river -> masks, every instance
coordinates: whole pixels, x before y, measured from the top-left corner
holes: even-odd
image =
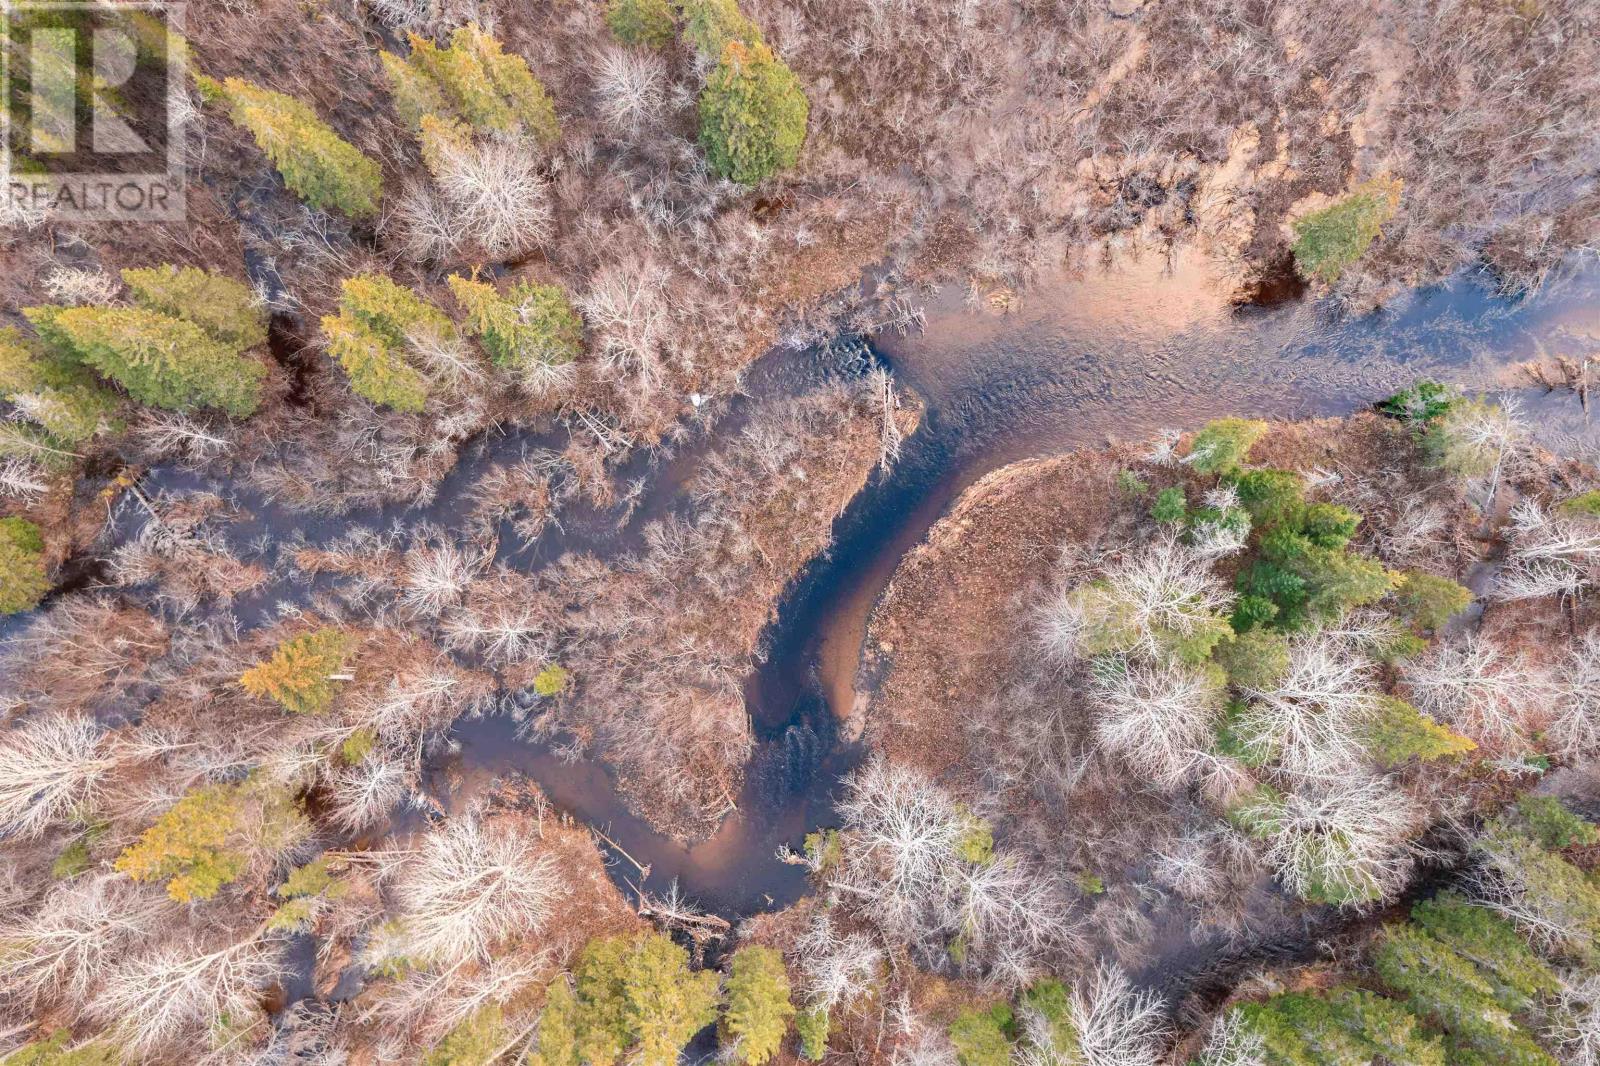
[[[1226,283],[1198,256],[1169,260],[1146,257],[1047,279],[1007,314],[968,309],[962,288],[939,289],[926,303],[925,326],[911,335],[873,338],[873,351],[927,407],[894,468],[873,478],[835,523],[835,545],[792,585],[763,644],[767,654],[747,683],[747,702],[758,741],[739,807],[711,838],[689,847],[655,832],[625,809],[603,765],[562,761],[545,746],[524,741],[508,715],[464,719],[455,725],[433,779],[454,778],[462,786],[440,801],[454,805],[496,775],[520,771],[539,783],[556,806],[604,833],[629,859],[614,856],[613,874],[627,891],[665,892],[673,880],[688,900],[729,919],[787,905],[807,890],[801,868],[778,861],[776,850],[833,821],[832,790],[862,754],[842,728],[870,695],[857,692],[857,666],[868,617],[899,561],[965,488],[985,473],[1019,459],[1191,427],[1225,414],[1288,418],[1349,413],[1423,377],[1452,382],[1471,392],[1515,385],[1511,368],[1521,361],[1559,354],[1600,356],[1600,269],[1572,268],[1532,299],[1507,299],[1470,274],[1410,295],[1373,314],[1348,317],[1324,302],[1296,299],[1273,306],[1235,306]],[[527,570],[576,547],[607,557],[636,546],[642,524],[687,504],[678,489],[710,443],[736,428],[747,404],[849,369],[822,353],[779,350],[762,358],[747,376],[747,395],[733,402],[717,424],[666,461],[642,453],[621,472],[617,483],[643,478],[642,500],[628,519],[578,506],[532,548],[501,551],[501,561]],[[309,543],[324,543],[355,525],[396,529],[424,518],[450,529],[457,502],[487,466],[539,447],[560,447],[559,434],[494,433],[470,446],[427,508],[376,508],[339,517],[307,519],[232,486],[177,469],[156,470],[143,481],[146,493],[223,492],[250,514],[226,532],[230,544],[255,545],[294,530]],[[1520,388],[1541,439],[1563,451],[1600,444],[1573,395]],[[234,605],[245,627],[268,621],[274,603],[307,592],[284,579]],[[143,513],[124,505],[114,526],[114,540],[138,535]]]

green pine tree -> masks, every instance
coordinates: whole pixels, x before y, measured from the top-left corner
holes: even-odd
[[[379,274],[363,274],[348,278],[342,283],[339,315],[323,317],[322,326],[329,354],[341,364],[355,392],[371,401],[404,412],[421,412],[429,394],[428,380],[405,357],[416,339],[427,337],[448,342],[456,336],[453,324],[438,309],[414,292]]]
[[[198,74],[195,79],[202,96],[209,102],[226,105],[231,121],[252,134],[257,144],[283,177],[286,186],[308,205],[320,210],[337,210],[356,220],[377,217],[382,193],[382,177],[379,165],[323,122],[312,108],[297,99],[231,76],[220,82]]]
[[[699,99],[700,141],[712,170],[719,176],[752,186],[796,164],[806,133],[810,105],[794,73],[764,43],[729,40]]]
[[[821,1061],[826,1055],[831,1026],[830,1012],[826,1006],[817,1006],[802,1011],[795,1017],[795,1028],[800,1040],[800,1054],[802,1058],[814,1062]]]
[[[0,397],[14,406],[16,413],[38,427],[37,448],[19,448],[36,453],[33,457],[50,466],[58,466],[71,457],[72,449],[106,429],[116,427],[117,395],[98,384],[93,374],[66,353],[58,352],[11,329],[0,329]]]
[[[781,954],[772,948],[752,946],[738,950],[732,957],[727,985],[727,1001],[723,1021],[726,1038],[736,1046],[738,1061],[758,1066],[777,1054],[795,1009],[790,999],[790,985]]]
[[[959,1013],[949,1027],[949,1036],[961,1066],[1010,1066],[1012,1052],[1011,1036],[1015,1028],[1015,1020],[1011,1007],[1003,1002],[985,1009],[969,1008]]]
[[[267,341],[267,316],[253,289],[231,278],[191,267],[177,267],[170,264],[151,268],[122,270],[121,277],[141,306],[192,322],[237,352],[263,344]]]
[[[0,518],[0,615],[12,614],[31,609],[38,604],[50,587],[43,554],[44,544],[42,534],[37,525],[21,517]]]
[[[676,29],[676,18],[669,0],[608,0],[606,11],[606,22],[613,34],[625,44],[659,48],[671,43]]]
[[[544,365],[558,365],[570,362],[582,352],[582,322],[561,286],[519,281],[503,296],[487,282],[452,275],[447,282],[466,313],[465,330],[480,337],[493,363],[505,369],[524,371]]]
[[[60,353],[67,353],[122,386],[136,401],[175,410],[214,406],[237,418],[247,417],[257,409],[266,368],[259,360],[246,358],[190,321],[144,307],[26,307],[22,313],[33,323],[41,338]]]
[[[1344,270],[1359,260],[1379,234],[1384,223],[1393,217],[1399,206],[1402,185],[1398,180],[1376,179],[1363,184],[1329,207],[1308,214],[1292,223],[1295,238],[1293,249],[1298,269],[1306,277],[1318,277],[1330,284],[1336,282]]]
[[[1423,713],[1408,702],[1392,696],[1382,696],[1377,699],[1375,709],[1365,727],[1364,743],[1374,760],[1386,767],[1397,766],[1413,758],[1426,762],[1474,751],[1477,745],[1470,739],[1455,733]]]
[[[1395,594],[1402,614],[1423,630],[1437,630],[1456,614],[1465,609],[1472,602],[1472,593],[1468,589],[1449,579],[1420,571],[1413,570],[1402,573]]]
[[[677,0],[683,22],[682,33],[685,40],[705,58],[722,57],[728,44],[734,41],[749,46],[765,43],[758,27],[740,11],[736,0]]]
[[[1262,421],[1233,418],[1225,418],[1211,421],[1197,433],[1185,460],[1199,474],[1231,474],[1237,471],[1248,458],[1250,450],[1268,430],[1268,424]]]
[[[488,134],[520,134],[546,146],[556,143],[561,131],[551,98],[520,55],[506,53],[499,41],[471,22],[454,30],[449,46],[442,48],[413,33],[409,39],[411,53],[403,58],[386,53],[381,58],[399,116],[419,133],[427,116],[446,123],[461,122],[472,131]]]
[[[421,1066],[492,1066],[512,1036],[505,1023],[502,1008],[494,1003],[478,1010],[451,1030],[444,1039],[423,1057]]]
[[[1477,967],[1441,941],[1415,926],[1399,926],[1388,929],[1380,940],[1373,956],[1374,971],[1386,985],[1404,997],[1413,1012],[1428,1019],[1448,1034],[1452,1061],[1464,1051],[1516,1066],[1554,1066],[1555,1060],[1535,1044],[1498,1001],[1495,987]]]

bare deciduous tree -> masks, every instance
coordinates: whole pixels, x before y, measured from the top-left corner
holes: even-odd
[[[415,851],[380,855],[392,866],[393,895],[401,926],[399,936],[406,955],[445,967],[492,958],[495,949],[514,938],[535,935],[541,930],[566,888],[552,858],[511,825],[488,823],[465,817],[427,835]]]
[[[1348,642],[1326,632],[1299,639],[1291,646],[1288,672],[1268,689],[1245,689],[1249,704],[1235,727],[1242,742],[1264,756],[1275,756],[1285,771],[1313,777],[1335,775],[1360,763],[1365,755],[1361,726],[1377,706],[1372,663],[1353,650]]]
[[[89,718],[48,713],[37,716],[0,736],[0,835],[35,836],[74,812],[87,814],[99,784],[118,763],[118,756],[102,729]]]
[[[224,1016],[242,1030],[263,1019],[260,1006],[262,992],[282,976],[281,947],[252,935],[247,939],[210,948],[188,937],[176,939],[147,951],[126,953],[110,969],[103,989],[90,1009],[134,1055],[149,1056],[183,1042],[202,1037]]]
[[[1544,713],[1553,695],[1550,679],[1541,667],[1519,654],[1509,656],[1484,637],[1473,635],[1458,643],[1439,643],[1425,656],[1406,665],[1402,677],[1420,707],[1490,748],[1517,743],[1526,736],[1537,715]]]
[[[0,924],[0,988],[10,997],[39,1006],[48,1005],[74,1012],[82,1010],[112,967],[158,932],[162,921],[171,917],[172,908],[160,894],[140,887],[121,877],[93,875],[76,878],[52,889],[32,914],[15,913]]]
[[[1414,860],[1409,843],[1422,826],[1422,808],[1386,779],[1351,772],[1320,782],[1307,781],[1302,788],[1284,797],[1261,800],[1250,808],[1266,841],[1264,860],[1275,869],[1284,885],[1301,897],[1345,904],[1382,899],[1401,885]]]
[[[1157,1066],[1162,1061],[1161,1050],[1167,1032],[1162,1001],[1154,993],[1137,991],[1122,970],[1111,964],[1101,963],[1091,976],[1074,988],[1069,1000],[1069,1013],[1084,1066]]]
[[[1099,713],[1095,720],[1095,733],[1100,743],[1166,788],[1184,781],[1197,766],[1200,751],[1209,744],[1224,695],[1220,680],[1209,673],[1171,661],[1153,664],[1123,660],[1096,672],[1092,690]]]

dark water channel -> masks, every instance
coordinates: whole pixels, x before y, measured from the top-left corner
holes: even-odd
[[[806,891],[801,869],[778,861],[775,849],[833,821],[832,790],[860,755],[839,727],[857,702],[856,669],[868,615],[904,553],[918,542],[959,493],[983,474],[1018,459],[1190,427],[1225,413],[1287,418],[1354,412],[1423,376],[1457,383],[1472,392],[1516,385],[1510,366],[1547,355],[1600,356],[1600,269],[1573,269],[1533,299],[1507,300],[1470,275],[1409,295],[1376,314],[1350,318],[1303,298],[1271,307],[1236,307],[1202,261],[1182,259],[1169,263],[1142,260],[1080,278],[1062,275],[1027,295],[1019,310],[1004,316],[967,311],[955,290],[935,294],[919,334],[878,339],[875,352],[926,405],[925,418],[891,471],[874,477],[835,524],[835,545],[794,583],[764,641],[765,657],[747,684],[747,702],[758,743],[739,808],[710,839],[688,847],[655,832],[625,809],[603,765],[564,762],[547,747],[523,741],[512,717],[490,716],[457,722],[445,768],[470,791],[496,775],[520,771],[538,782],[557,806],[602,832],[633,861],[615,858],[612,873],[630,891],[642,881],[635,863],[650,867],[644,889],[661,894],[674,879],[687,899],[729,919],[782,906]],[[607,557],[638,548],[644,523],[691,506],[680,489],[709,445],[736,430],[751,401],[802,390],[829,375],[852,372],[849,361],[816,353],[777,351],[751,369],[746,396],[735,400],[715,425],[680,445],[671,457],[641,455],[620,472],[618,484],[640,479],[643,487],[625,520],[610,511],[573,507],[531,547],[504,536],[499,561],[528,570],[576,549]],[[355,525],[404,531],[422,520],[457,529],[463,496],[488,466],[540,448],[561,449],[564,433],[495,434],[470,446],[427,508],[376,508],[335,519],[306,517],[182,471],[159,471],[145,482],[145,492],[222,491],[250,513],[226,533],[231,543],[261,545],[294,531],[309,544],[325,544]],[[1561,450],[1594,449],[1597,441],[1572,394],[1522,389],[1538,435]],[[277,599],[303,600],[308,591],[283,581],[234,606],[242,626],[270,621]],[[141,517],[124,507],[116,535],[136,535]]]

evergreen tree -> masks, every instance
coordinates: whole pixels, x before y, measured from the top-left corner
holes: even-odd
[[[100,386],[90,372],[64,353],[50,351],[43,345],[9,329],[0,329],[0,398],[13,405],[17,413],[40,428],[38,452],[47,465],[58,465],[71,449],[115,424],[116,395]]]
[[[120,275],[139,304],[152,310],[190,321],[237,352],[266,343],[267,337],[267,315],[252,289],[235,279],[194,268],[167,265],[150,268],[122,270]]]
[[[1151,509],[1151,517],[1159,524],[1165,525],[1183,523],[1187,517],[1187,501],[1183,488],[1176,486],[1160,490]]]
[[[236,842],[243,818],[243,800],[241,786],[224,784],[201,787],[190,791],[165,813],[115,860],[114,868],[137,881],[166,880],[169,895],[179,903],[213,898],[222,887],[240,878],[247,868],[247,856],[237,849]]]
[[[826,1006],[817,1006],[799,1012],[795,1019],[795,1027],[800,1040],[800,1054],[802,1058],[815,1062],[820,1061],[826,1056],[831,1024],[830,1014]]]
[[[1372,758],[1385,767],[1397,766],[1413,758],[1427,762],[1476,750],[1476,744],[1470,739],[1455,733],[1423,713],[1406,701],[1390,696],[1380,696],[1366,726],[1365,744]]]
[[[427,380],[397,352],[368,330],[346,317],[326,316],[321,322],[329,354],[339,362],[355,392],[377,405],[385,405],[402,412],[417,413],[423,411],[428,395]]]
[[[1559,990],[1560,982],[1553,970],[1532,951],[1511,922],[1453,893],[1445,893],[1435,899],[1418,903],[1412,910],[1412,920],[1435,939],[1475,965],[1481,975],[1493,989],[1497,1003],[1506,1010],[1514,1013],[1525,1011],[1542,997]]]
[[[53,1030],[46,1038],[25,1044],[0,1060],[0,1066],[124,1066],[125,1060],[120,1050],[111,1042],[96,1040],[74,1045],[70,1031],[64,1028]]]
[[[353,639],[336,628],[324,628],[283,641],[278,646],[271,658],[246,671],[240,678],[241,685],[253,696],[272,699],[295,714],[312,714],[324,712],[331,706],[339,684],[332,676],[342,672],[353,647]]]
[[[1229,683],[1237,687],[1265,690],[1281,679],[1288,670],[1290,662],[1289,640],[1283,634],[1260,629],[1254,629],[1236,635],[1218,644],[1214,653],[1215,660],[1227,673]]]
[[[447,280],[456,298],[466,312],[466,330],[480,337],[493,362],[502,368],[523,371],[542,365],[557,365],[570,362],[582,352],[582,323],[562,287],[519,280],[503,297],[488,283],[453,275]]]
[[[1401,576],[1395,594],[1402,613],[1421,629],[1437,630],[1456,614],[1465,609],[1472,601],[1471,591],[1450,579],[1411,569]]]
[[[196,76],[197,85],[206,101],[226,105],[231,121],[249,132],[282,176],[287,187],[306,203],[319,210],[337,210],[355,219],[375,218],[380,208],[382,176],[378,164],[340,136],[308,106],[294,98],[233,77],[220,82],[204,76]]]
[[[441,49],[425,38],[412,34],[409,39],[412,52],[405,59],[385,53],[382,60],[400,117],[419,132],[425,117],[465,123],[471,130],[483,133],[524,135],[546,146],[557,142],[561,131],[551,98],[520,55],[505,53],[500,42],[471,22],[454,30],[449,46]]]
[[[1042,1049],[1047,1054],[1043,1061],[1065,1063],[1078,1062],[1082,1055],[1076,1027],[1073,1025],[1069,993],[1061,981],[1053,979],[1046,979],[1029,986],[1021,995],[1019,1005],[1024,1016],[1033,1015],[1043,1023],[1036,1028],[1024,1028],[1028,1035],[1034,1038],[1043,1037],[1049,1046]]]
[[[404,356],[417,338],[427,337],[447,341],[455,337],[454,327],[442,312],[412,291],[377,273],[349,277],[342,283],[339,315],[323,317],[322,326],[329,354],[340,362],[354,391],[373,402],[405,412],[421,412],[429,393],[427,380]]]
[[[1394,215],[1400,202],[1401,184],[1398,180],[1376,179],[1360,186],[1331,206],[1308,214],[1293,223],[1295,238],[1293,249],[1297,266],[1303,276],[1321,278],[1329,284],[1336,282],[1346,268],[1358,261],[1381,232],[1381,226]]]
[[[564,978],[558,977],[548,988],[545,1005],[539,1019],[537,1050],[529,1056],[529,1066],[580,1066],[579,1047],[579,1003],[571,987]]]
[[[1242,505],[1252,516],[1254,553],[1236,580],[1240,596],[1233,617],[1233,627],[1241,632],[1263,624],[1284,632],[1300,629],[1318,621],[1336,619],[1353,607],[1375,603],[1394,588],[1397,578],[1375,560],[1348,552],[1348,544],[1360,521],[1360,515],[1333,504],[1305,502],[1299,475],[1279,470],[1252,470],[1237,476],[1233,481]]]
[[[1561,513],[1577,517],[1600,518],[1600,489],[1595,489],[1572,497],[1564,501],[1558,508]]]
[[[252,850],[278,850],[298,837],[305,824],[303,815],[287,790],[252,778],[241,782],[194,787],[116,858],[113,868],[136,881],[165,881],[169,896],[180,903],[209,899],[246,872]]]
[[[444,1039],[423,1057],[421,1066],[492,1066],[510,1038],[501,1007],[494,1003],[478,1010],[451,1030]]]
[[[606,10],[606,21],[613,34],[625,44],[661,48],[672,41],[676,27],[676,19],[669,0],[609,0]]]
[[[685,39],[701,55],[708,58],[722,57],[729,42],[737,42],[748,46],[765,43],[759,28],[740,11],[736,0],[678,0],[683,22],[682,32]]]
[[[1406,998],[1413,1012],[1427,1018],[1448,1034],[1452,1062],[1462,1053],[1472,1053],[1513,1066],[1554,1066],[1555,1060],[1535,1044],[1496,999],[1496,989],[1472,963],[1423,930],[1409,925],[1387,929],[1373,956],[1374,970],[1385,984]]]
[[[794,167],[806,135],[809,104],[797,78],[766,44],[729,40],[699,99],[700,141],[712,170],[719,176],[752,186],[779,172]]]
[[[234,417],[247,417],[257,409],[266,368],[261,362],[244,357],[191,322],[146,308],[45,306],[23,309],[45,342],[89,366],[121,385],[136,400],[163,408],[182,410],[198,407],[217,407]]]
[[[1547,849],[1560,850],[1576,846],[1592,846],[1600,842],[1600,828],[1568,810],[1557,797],[1527,795],[1518,800],[1515,810],[1517,816],[1532,837]]]
[[[781,954],[772,948],[753,946],[739,949],[732,957],[727,985],[727,1002],[723,1022],[726,1035],[736,1046],[738,1061],[758,1066],[772,1057],[779,1049],[795,1009],[790,1000],[790,985]]]
[[[1363,989],[1338,988],[1325,993],[1286,993],[1238,1008],[1243,1025],[1261,1039],[1263,1058],[1270,1066],[1333,1066],[1381,1061],[1419,1066],[1445,1066],[1445,1057],[1438,1038],[1424,1032],[1417,1018],[1398,1004]]]
[[[597,938],[586,944],[574,973],[576,993],[569,998],[558,985],[553,986],[541,1025],[539,1056],[541,1066],[612,1066],[624,1057],[647,1066],[674,1066],[680,1051],[699,1030],[716,1020],[718,989],[716,973],[689,971],[687,953],[664,934],[654,933],[630,939],[622,937]]]
[[[412,290],[381,274],[359,274],[346,279],[341,283],[340,313],[353,319],[393,348],[405,348],[416,336],[425,335],[446,339],[455,337],[454,326],[440,310]]]
[[[715,1021],[719,996],[717,974],[708,971],[690,972],[687,952],[664,934],[650,934],[635,943],[623,981],[629,1027],[636,1046],[633,1060],[646,1066],[677,1066],[679,1052],[699,1030]]]
[[[1195,436],[1185,461],[1197,472],[1203,474],[1231,474],[1237,471],[1246,460],[1252,447],[1269,430],[1266,422],[1236,418],[1224,418],[1210,422]]]
[[[13,614],[36,607],[50,587],[43,554],[44,544],[41,532],[37,525],[21,517],[0,518],[0,615]]]
[[[1010,1005],[999,1003],[985,1009],[968,1008],[959,1013],[949,1027],[949,1036],[961,1066],[1009,1066],[1011,1059],[1011,1037],[1015,1021]]]

